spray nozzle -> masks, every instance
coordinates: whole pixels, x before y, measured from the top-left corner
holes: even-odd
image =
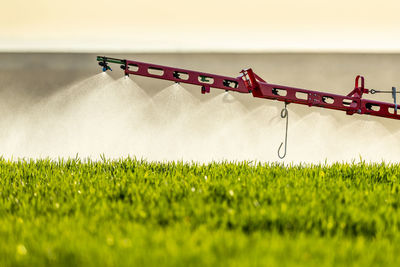
[[[105,72],[108,70],[112,71],[111,67],[109,67],[107,62],[106,61],[102,61],[98,63],[99,65],[103,67],[102,69],[104,73]]]

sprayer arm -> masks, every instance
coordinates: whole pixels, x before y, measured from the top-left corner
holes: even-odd
[[[397,106],[394,104],[364,99],[361,98],[363,94],[372,91],[364,88],[364,77],[358,75],[355,80],[355,88],[347,95],[340,95],[274,84],[270,84],[254,73],[252,69],[248,69],[242,70],[241,75],[236,78],[195,71],[148,63],[130,60],[113,58],[98,56],[97,60],[101,66],[106,67],[108,63],[120,64],[126,75],[136,75],[182,83],[197,85],[202,87],[201,93],[210,93],[210,87],[243,93],[252,93],[254,97],[262,98],[281,101],[287,103],[293,103],[344,111],[349,115],[356,113],[395,119],[400,119],[400,114],[397,114]]]
[[[211,87],[215,88],[243,93],[249,93],[249,91],[240,77],[235,78],[207,73],[195,71],[148,63],[130,60],[127,60],[98,56],[96,61],[110,63],[121,64],[121,67],[124,71],[125,75],[136,75],[165,80],[169,80],[174,82],[183,83],[201,86],[202,88],[202,93],[208,93]]]

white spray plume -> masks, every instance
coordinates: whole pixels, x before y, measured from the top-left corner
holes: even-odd
[[[230,160],[280,161],[277,155],[277,150],[284,137],[285,121],[279,117],[283,104],[261,99],[253,99],[252,96],[213,90],[212,97],[203,102],[179,84],[170,86],[151,97],[130,78],[113,79],[106,74],[102,73],[79,82],[61,90],[37,103],[30,103],[23,108],[10,106],[2,109],[2,127],[0,133],[0,145],[2,155],[7,158],[44,158],[73,157],[77,154],[82,158],[90,157],[97,160],[102,154],[110,158],[133,156],[150,160],[178,160],[204,162]],[[399,147],[399,127],[392,127],[396,121],[365,116],[347,116],[341,112],[330,111],[293,105],[289,105],[289,120],[288,153],[285,162],[316,162],[350,161],[361,157],[368,161],[397,161]],[[305,116],[297,115],[304,113],[302,109],[308,109],[309,113]]]

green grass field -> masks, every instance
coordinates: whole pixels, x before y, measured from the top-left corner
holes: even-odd
[[[0,159],[0,266],[276,266],[311,266],[400,265],[400,227],[400,166],[395,165],[355,163],[351,164],[288,166],[273,164],[256,164],[247,162],[229,163],[215,163],[207,165],[176,163],[153,163],[131,159],[122,160],[96,162],[79,160],[57,161],[44,160],[12,162]]]

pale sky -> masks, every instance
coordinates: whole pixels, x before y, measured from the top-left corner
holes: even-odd
[[[113,52],[156,52],[161,51],[174,52],[209,51],[242,52],[277,51],[281,52],[322,51],[357,52],[400,52],[400,0],[363,1],[359,0],[260,0],[252,1],[202,0],[198,1],[182,0],[147,1],[125,0],[3,0],[1,4],[0,29],[0,51],[8,51]]]

